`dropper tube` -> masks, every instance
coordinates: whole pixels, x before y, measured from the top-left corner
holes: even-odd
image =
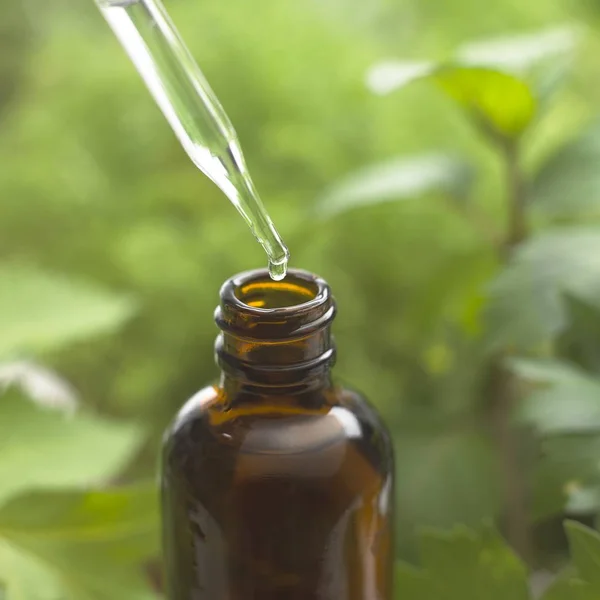
[[[193,163],[223,191],[241,214],[268,255],[270,275],[274,279],[279,280],[285,278],[289,253],[266,211],[248,172],[237,135],[232,124],[170,18],[160,0],[96,0],[98,6],[145,82],[147,87]]]

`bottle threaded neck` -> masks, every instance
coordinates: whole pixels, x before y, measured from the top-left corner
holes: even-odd
[[[336,306],[328,284],[322,279],[306,271],[291,269],[284,281],[273,281],[266,270],[261,269],[240,274],[227,281],[220,290],[220,305],[215,312],[215,320],[222,332],[217,339],[216,350],[218,364],[228,374],[238,379],[266,385],[278,385],[311,377],[328,370],[334,360],[335,354],[330,328],[336,312]]]

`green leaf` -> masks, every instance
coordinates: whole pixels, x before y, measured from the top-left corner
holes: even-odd
[[[414,533],[414,528],[420,526],[446,528],[458,523],[477,526],[484,519],[493,517],[498,514],[500,501],[496,460],[490,441],[476,433],[448,431],[442,432],[406,433],[397,436],[395,440],[397,481],[397,517],[401,534],[399,541],[402,545],[408,544]]]
[[[588,303],[569,296],[564,297],[569,327],[559,338],[554,345],[554,352],[558,355],[568,356],[588,373],[600,373],[600,346],[597,341],[600,337],[600,311],[597,306],[592,306]]]
[[[8,394],[0,395],[0,504],[10,496],[32,488],[48,487],[83,486],[106,481],[120,472],[130,460],[142,441],[143,431],[137,426],[112,422],[82,414],[69,415],[52,409],[40,407],[10,390]]]
[[[77,391],[65,380],[56,373],[42,366],[29,361],[16,361],[14,362],[0,363],[0,390],[5,390],[12,387],[20,391],[31,400],[43,406],[52,407],[67,411],[75,411],[78,405]]]
[[[6,600],[130,600],[148,600],[153,597],[143,577],[142,562],[157,554],[157,493],[154,485],[107,492],[72,492],[36,493],[16,498],[0,510],[0,580],[5,586]]]
[[[489,529],[478,535],[463,528],[458,528],[449,534],[431,533],[423,536],[421,542],[421,551],[424,565],[435,578],[438,586],[442,589],[447,585],[460,592],[463,599],[471,598],[475,600],[485,597],[491,600],[495,598],[518,600],[528,598],[527,573],[525,567],[496,532]]]
[[[570,24],[529,33],[512,35],[470,42],[458,48],[455,54],[456,60],[461,64],[492,68],[515,74],[527,81],[535,90],[540,110],[545,108],[572,69],[575,61],[575,52],[581,38],[581,29]]]
[[[565,383],[580,379],[587,376],[584,372],[574,365],[563,361],[552,359],[537,359],[511,358],[506,361],[509,369],[522,380],[534,383],[553,384]]]
[[[385,163],[366,168],[342,180],[326,192],[317,202],[318,211],[326,218],[351,209],[396,200],[414,199],[432,193],[443,193],[458,199],[463,199],[467,195],[472,173],[470,167],[463,161],[444,155],[434,154],[413,158],[395,158]]]
[[[94,285],[55,275],[51,275],[29,266],[9,264],[0,265],[0,356],[9,356],[25,352],[36,352],[50,350],[65,344],[85,339],[98,334],[112,332],[133,314],[134,304],[130,298],[110,293]]]
[[[564,298],[568,295],[590,303],[594,306],[600,306],[600,263],[597,259],[600,254],[600,230],[586,227],[573,227],[554,231],[535,238],[518,249],[513,261],[492,284],[489,291],[490,299],[486,312],[486,319],[488,326],[488,346],[491,350],[506,348],[529,350],[547,342],[566,329],[568,322],[568,313]]]
[[[471,116],[485,131],[503,139],[514,139],[519,137],[527,128],[535,116],[536,108],[536,100],[527,84],[513,75],[484,67],[463,65],[459,63],[439,64],[428,62],[413,62],[391,61],[375,65],[367,74],[367,82],[371,90],[380,94],[386,94],[401,88],[414,81],[422,79],[430,79]]]
[[[470,42],[459,47],[455,54],[456,59],[462,64],[468,64],[489,67],[525,75],[541,63],[550,61],[554,62],[562,57],[570,55],[574,52],[580,37],[579,29],[570,25],[565,25],[530,33],[491,38]]]
[[[597,596],[600,596],[600,536],[597,532],[574,521],[566,521],[565,527],[568,538],[571,551],[571,556],[581,578],[592,585],[595,589]]]
[[[532,394],[526,399],[518,413],[521,420],[535,426],[541,434],[578,433],[597,432],[600,428],[600,383],[589,380],[565,384]]]
[[[520,420],[534,426],[543,434],[596,432],[600,429],[600,381],[593,378],[569,364],[558,361],[512,361],[522,379],[527,375],[535,377],[538,382],[545,383],[545,387],[530,394],[521,404],[517,413]]]
[[[534,88],[539,104],[539,109],[545,108],[570,72],[575,61],[575,52],[581,38],[581,30],[571,24],[530,33],[491,38],[467,43],[458,48],[454,56],[459,63],[482,67],[486,67],[512,73],[524,79]]]
[[[588,126],[575,138],[568,142],[548,157],[534,177],[529,192],[532,204],[538,212],[555,217],[595,215],[600,214],[600,171],[598,167],[600,160],[600,122]]]
[[[541,600],[597,600],[598,597],[592,586],[582,581],[570,579],[560,578],[553,583],[543,595]]]
[[[527,582],[527,573],[525,567],[496,532],[488,528],[479,534],[462,527],[457,527],[449,533],[426,533],[421,536],[421,559],[424,571],[421,573],[402,567],[397,570],[398,580],[398,597],[413,600],[495,600],[530,600]]]
[[[532,382],[541,387],[528,395],[520,404],[516,414],[519,420],[535,427],[540,434],[553,437],[542,441],[542,456],[536,467],[533,483],[533,511],[535,518],[545,518],[566,509],[570,514],[584,514],[593,512],[600,507],[600,470],[597,458],[600,451],[600,437],[596,434],[600,429],[600,382],[570,364],[554,360],[532,360],[514,359],[509,362],[509,366],[523,381]]]

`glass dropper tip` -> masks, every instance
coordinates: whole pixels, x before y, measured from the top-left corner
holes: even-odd
[[[269,260],[269,274],[271,278],[275,281],[281,281],[286,277],[287,273],[288,264],[289,258],[289,253],[286,252],[285,256],[281,259],[275,260]]]

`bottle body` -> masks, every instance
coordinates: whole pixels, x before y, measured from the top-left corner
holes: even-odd
[[[165,439],[162,480],[164,543],[168,595],[171,600],[391,600],[393,551],[393,453],[388,433],[372,407],[357,393],[333,386],[328,377],[319,377],[285,386],[270,370],[267,378],[277,379],[277,385],[225,377],[220,385],[202,390],[183,407]]]

